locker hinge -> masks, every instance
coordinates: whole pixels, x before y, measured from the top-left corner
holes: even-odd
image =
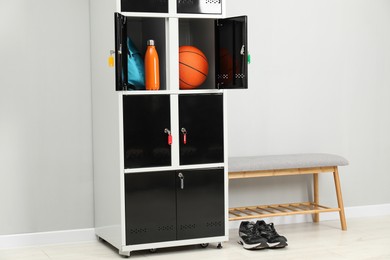
[[[121,21],[123,25],[125,25],[127,20],[127,17],[125,16],[121,16]]]

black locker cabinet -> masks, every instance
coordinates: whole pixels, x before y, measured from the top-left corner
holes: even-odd
[[[224,218],[224,171],[222,167],[215,169],[207,169],[138,173],[126,174],[125,179],[126,231],[126,243],[130,245],[197,238],[223,236],[225,227]]]
[[[189,245],[215,243],[221,249],[221,242],[228,241],[228,187],[226,118],[226,89],[248,89],[248,65],[247,16],[226,18],[226,0],[90,0],[91,19],[92,98],[93,122],[94,190],[95,232],[97,236],[117,248],[121,255],[129,256],[132,251]],[[159,57],[160,90],[146,91],[139,82],[132,81],[131,59],[133,54],[128,49],[132,42],[143,60],[148,39],[154,39]],[[187,45],[196,47],[206,55],[208,63],[208,74],[206,80],[195,89],[180,89],[179,48]],[[109,65],[114,60],[115,69],[107,65],[105,57],[109,57]]]

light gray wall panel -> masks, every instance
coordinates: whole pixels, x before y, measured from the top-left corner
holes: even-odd
[[[229,91],[229,156],[259,155],[320,152],[333,153],[345,156],[350,162],[350,166],[340,168],[341,182],[346,206],[358,206],[390,203],[390,195],[388,191],[390,158],[390,54],[390,1],[351,0],[341,1],[336,0],[324,1],[301,0],[293,1],[268,1],[246,0],[242,1],[229,1],[228,16],[245,14],[249,15],[249,51],[252,56],[252,62],[249,67],[249,89],[245,91]],[[232,205],[245,205],[253,203],[254,198],[260,198],[260,203],[285,202],[285,194],[291,194],[291,202],[307,199],[307,193],[297,194],[297,190],[304,189],[311,180],[303,179],[303,183],[291,179],[275,178],[275,180],[257,180],[250,182],[230,183],[231,194],[230,200]],[[323,204],[335,205],[334,186],[332,176],[320,176],[320,197]]]
[[[1,0],[0,5],[0,179],[0,235],[9,234],[85,228],[93,228],[93,195],[91,113],[89,0],[38,0],[34,1],[18,0]]]

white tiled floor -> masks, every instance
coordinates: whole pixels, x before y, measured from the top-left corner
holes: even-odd
[[[130,259],[167,260],[209,260],[270,259],[274,260],[283,259],[333,259],[390,259],[390,216],[382,216],[347,220],[348,231],[341,231],[339,221],[323,221],[318,224],[309,223],[282,225],[276,226],[277,231],[288,238],[289,246],[283,249],[250,251],[242,249],[240,245],[236,243],[237,237],[237,230],[231,230],[230,241],[223,244],[223,249],[216,249],[216,244],[211,244],[208,248],[204,249],[199,246],[190,246],[174,248],[160,249],[155,253],[144,251],[132,252]],[[122,259],[115,249],[102,242],[93,241],[85,243],[53,245],[13,249],[0,250],[0,260],[8,260],[28,259],[33,260],[63,260]]]

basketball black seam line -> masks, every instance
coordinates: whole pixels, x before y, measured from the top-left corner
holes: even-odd
[[[179,80],[188,85],[192,87],[197,87],[194,85],[192,85],[188,83],[181,79],[179,79]]]
[[[207,61],[207,58],[204,56],[196,52],[190,51],[181,51],[180,53],[179,51],[179,55],[181,53],[186,53],[186,52],[195,54],[200,56]]]
[[[207,77],[207,75],[195,68],[184,63],[180,62],[178,63],[181,64],[190,68],[191,68],[196,71],[200,73],[206,77]]]

